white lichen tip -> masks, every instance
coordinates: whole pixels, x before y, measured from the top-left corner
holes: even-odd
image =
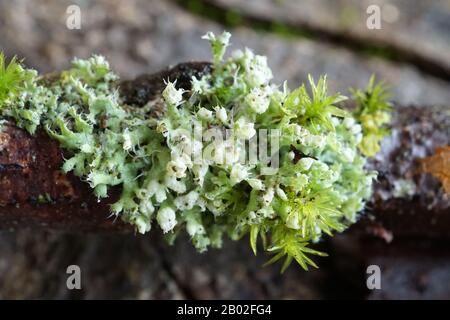
[[[172,208],[168,207],[164,207],[159,209],[156,219],[164,234],[165,233],[170,232],[176,225],[177,223],[175,211]]]
[[[183,93],[186,92],[182,89],[176,89],[175,84],[176,86],[176,79],[174,82],[168,81],[165,82],[166,86],[162,93],[164,99],[166,103],[172,106],[178,106],[183,100]]]
[[[211,45],[214,63],[218,63],[222,60],[228,46],[231,35],[229,32],[224,31],[220,36],[216,37],[214,33],[212,32],[208,32],[204,35],[201,38],[209,41]]]
[[[266,91],[265,88],[261,89],[260,87],[257,87],[252,89],[245,99],[246,103],[248,104],[253,111],[259,114],[263,113],[268,109],[270,102],[270,97]]]

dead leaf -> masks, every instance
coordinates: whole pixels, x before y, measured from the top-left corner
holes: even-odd
[[[434,156],[427,157],[420,159],[420,172],[432,174],[432,175],[440,180],[446,193],[450,195],[450,146],[442,146],[437,148]]]

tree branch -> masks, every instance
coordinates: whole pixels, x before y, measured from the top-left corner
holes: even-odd
[[[373,200],[368,204],[367,215],[353,228],[361,232],[373,234],[389,239],[390,235],[401,236],[450,237],[450,198],[444,194],[440,181],[428,175],[417,172],[417,160],[434,153],[436,147],[450,144],[450,117],[445,109],[435,107],[431,108],[405,107],[395,109],[392,124],[392,134],[383,141],[381,152],[368,163],[369,168],[379,171],[379,178],[375,183]],[[110,204],[117,200],[120,193],[120,188],[112,189],[108,198],[99,202],[88,185],[71,174],[64,174],[61,170],[65,152],[58,147],[58,143],[48,137],[44,131],[40,130],[33,136],[9,123],[0,135],[0,229],[42,226],[47,228],[80,231],[100,231],[104,230],[125,231],[133,231],[130,226],[110,216]],[[195,74],[198,78],[203,74],[211,71],[211,66],[207,63],[185,63],[152,75],[146,75],[120,83],[120,90],[125,102],[142,105],[159,95],[164,87],[164,80],[177,80],[178,86],[188,89],[191,77]],[[413,180],[417,187],[413,195],[401,198],[395,198],[395,185],[399,179]]]

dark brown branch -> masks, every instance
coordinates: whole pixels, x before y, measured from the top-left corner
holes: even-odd
[[[417,159],[433,154],[435,147],[450,144],[450,117],[445,109],[406,107],[396,109],[392,125],[392,135],[383,141],[381,152],[367,165],[379,172],[379,178],[375,185],[374,197],[368,207],[368,214],[357,224],[356,229],[383,236],[383,232],[391,232],[396,236],[411,236],[446,237],[450,236],[450,199],[444,194],[439,182],[430,176],[417,173],[416,166]],[[55,141],[51,140],[42,130],[32,137],[23,130],[10,124],[0,136],[0,229],[40,226],[57,229],[81,231],[121,230],[132,230],[129,226],[123,223],[119,219],[109,218],[110,212],[109,207],[118,197],[120,190],[113,188],[108,199],[98,202],[90,187],[71,174],[65,175],[60,170],[63,160],[63,152]],[[164,86],[164,79],[177,80],[180,87],[188,88],[191,75],[199,76],[210,71],[210,65],[206,63],[186,63],[153,75],[142,76],[132,81],[122,82],[120,86],[122,95],[126,102],[141,105],[160,94]],[[414,196],[405,198],[395,198],[393,194],[393,182],[401,178],[414,180],[419,185]]]

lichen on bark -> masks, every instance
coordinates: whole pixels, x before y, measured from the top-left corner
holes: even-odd
[[[219,36],[209,33],[204,37],[211,42],[214,63],[211,73],[191,78],[189,88],[181,88],[175,80],[167,80],[161,98],[149,100],[144,107],[125,101],[117,89],[118,76],[111,71],[108,62],[99,55],[86,60],[74,59],[71,69],[63,72],[53,81],[44,81],[35,71],[23,68],[17,61],[13,61],[0,69],[0,88],[6,88],[0,107],[2,118],[11,120],[32,134],[40,127],[69,154],[62,167],[63,172],[72,172],[90,185],[99,200],[107,198],[111,187],[120,186],[122,195],[111,205],[111,213],[134,225],[137,231],[145,234],[156,222],[171,242],[180,231],[186,231],[199,251],[221,246],[223,233],[236,240],[249,233],[252,248],[256,254],[258,239],[262,239],[264,249],[275,254],[269,263],[285,257],[283,270],[294,260],[307,270],[308,265],[317,266],[308,255],[325,255],[308,247],[323,237],[343,230],[356,221],[371,193],[372,180],[377,173],[365,169],[366,155],[372,155],[375,147],[366,153],[361,143],[374,134],[375,127],[384,124],[387,120],[373,123],[366,118],[387,111],[384,91],[374,95],[379,88],[371,81],[366,91],[356,91],[358,107],[353,113],[338,107],[346,98],[338,93],[329,95],[325,75],[316,82],[310,77],[308,86],[303,85],[292,91],[285,84],[281,87],[272,82],[272,74],[266,57],[255,54],[249,49],[234,51],[229,58],[223,59],[230,35],[226,32]],[[279,143],[269,151],[278,156],[279,164],[275,171],[264,171],[275,159],[241,162],[240,154],[251,151],[248,142],[257,137],[263,130],[278,133]],[[204,136],[211,129],[228,134],[227,139],[208,139]],[[189,134],[193,128],[200,128],[200,137]],[[371,145],[377,145],[383,136],[376,131],[376,139]]]

